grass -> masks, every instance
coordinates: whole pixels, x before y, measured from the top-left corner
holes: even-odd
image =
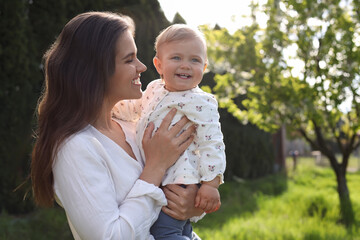
[[[313,159],[307,158],[299,158],[297,171],[292,171],[291,160],[287,160],[289,168],[287,175],[278,174],[251,181],[228,182],[220,187],[222,199],[222,206],[219,211],[208,215],[203,219],[194,225],[194,230],[204,240],[236,240],[322,240],[360,240],[360,172],[349,172],[347,176],[356,222],[351,228],[346,228],[339,223],[339,205],[335,177],[331,169],[314,165]],[[39,209],[27,216],[13,216],[2,213],[0,217],[0,240],[6,240],[22,239],[26,240],[59,239],[63,240],[72,239],[64,212],[60,207],[49,209]]]
[[[73,239],[73,238],[66,220],[65,212],[59,207],[55,207],[50,209],[39,209],[30,214],[23,216],[13,216],[3,213],[0,216],[0,239],[3,240],[58,240],[62,240]]]
[[[357,221],[351,228],[346,228],[339,223],[339,205],[335,177],[332,170],[327,167],[315,166],[313,158],[299,158],[298,169],[294,172],[289,168],[287,177],[281,174],[275,175],[252,181],[226,183],[225,185],[221,186],[222,206],[218,212],[210,214],[194,225],[194,229],[202,239],[229,240],[227,239],[252,240],[316,240],[320,239],[329,240],[360,240],[360,172],[348,173],[347,178],[354,211]],[[289,159],[288,165],[293,164]]]

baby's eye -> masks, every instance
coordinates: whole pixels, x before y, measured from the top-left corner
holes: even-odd
[[[192,61],[193,62],[199,63],[201,61],[199,59],[195,58],[193,58]]]
[[[173,56],[172,59],[176,60],[180,60],[180,57],[178,56]]]

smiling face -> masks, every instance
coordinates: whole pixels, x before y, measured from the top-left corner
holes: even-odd
[[[201,82],[206,65],[206,54],[203,42],[197,38],[180,40],[168,42],[163,44],[158,50],[158,55],[154,59],[154,64],[158,72],[162,77],[165,83],[165,88],[169,91],[183,91],[191,89],[197,86]]]
[[[115,64],[115,69],[113,75],[110,77],[107,97],[112,102],[118,102],[119,100],[130,99],[139,99],[142,95],[141,89],[140,74],[147,70],[146,66],[136,57],[137,49],[132,35],[130,31],[125,31],[120,37],[117,41]]]

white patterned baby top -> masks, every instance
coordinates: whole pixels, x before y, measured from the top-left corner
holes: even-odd
[[[142,143],[144,132],[149,122],[153,122],[155,126],[155,132],[168,112],[173,108],[177,108],[177,112],[171,124],[173,125],[180,120],[185,114],[192,123],[187,124],[183,130],[192,124],[197,124],[196,134],[193,142],[172,167],[168,169],[162,181],[162,185],[173,184],[190,184],[199,183],[203,181],[210,181],[219,175],[222,184],[226,164],[225,153],[225,146],[223,142],[223,137],[219,120],[218,104],[214,96],[205,92],[198,87],[186,91],[170,92],[165,89],[163,81],[159,79],[151,82],[143,94],[141,101],[123,101],[117,104],[114,113],[116,117],[133,121],[136,121],[140,111],[140,118],[137,124],[136,131],[136,141],[141,150],[142,158],[145,159]]]

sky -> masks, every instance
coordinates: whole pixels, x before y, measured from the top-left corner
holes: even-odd
[[[213,27],[217,23],[220,27],[224,27],[228,29],[230,33],[234,32],[235,30],[251,23],[250,19],[246,19],[242,16],[249,16],[250,12],[249,3],[250,5],[251,0],[181,0],[158,0],[168,20],[171,22],[177,11],[182,16],[188,25],[195,27],[199,25],[208,24]],[[266,21],[263,16],[257,16],[260,26],[262,21]],[[260,0],[260,2],[264,2],[264,0]]]

